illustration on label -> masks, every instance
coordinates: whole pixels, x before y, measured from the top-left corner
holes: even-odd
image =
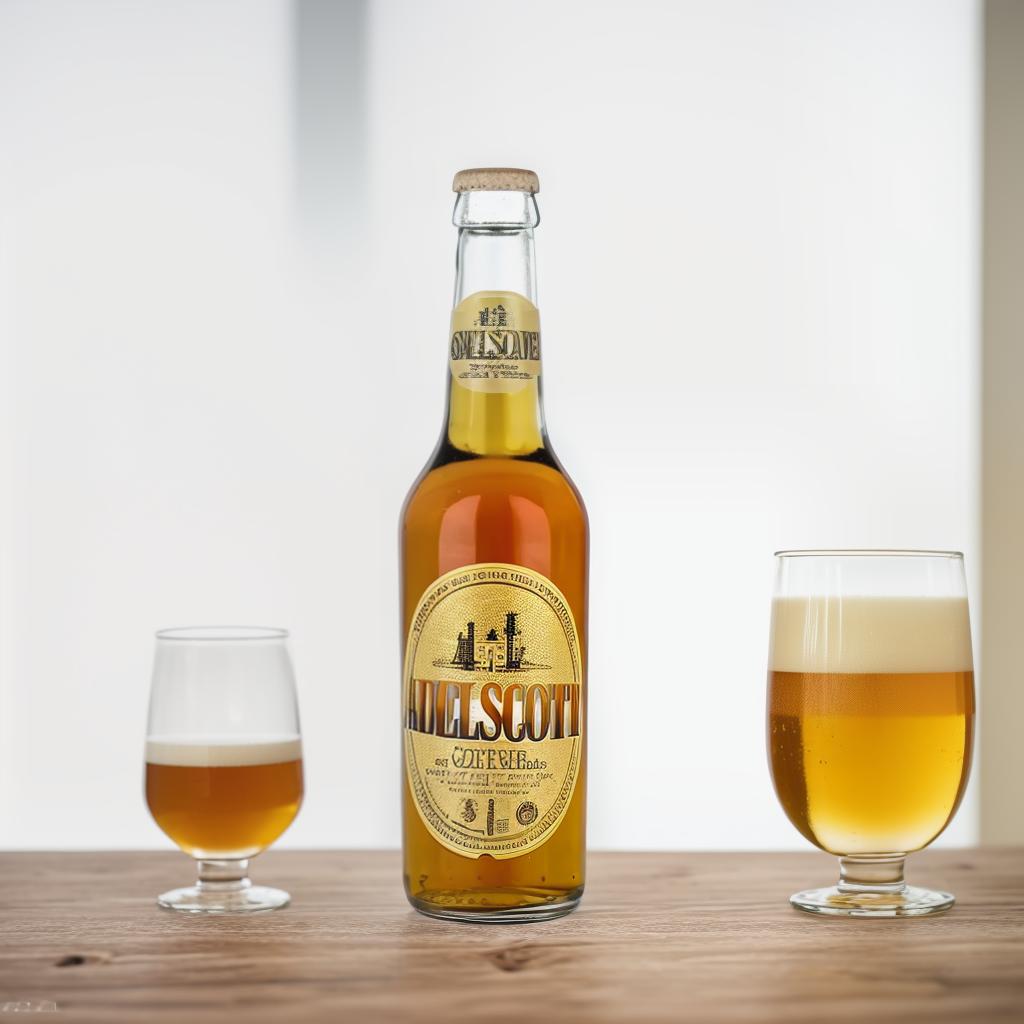
[[[403,710],[407,780],[422,822],[445,847],[466,857],[489,855],[500,860],[521,855],[549,839],[564,817],[576,786],[582,749],[582,668],[579,641],[572,612],[558,588],[544,576],[516,565],[489,563],[466,566],[438,578],[423,595],[410,627],[405,660]]]
[[[523,296],[513,292],[481,291],[467,297],[453,310],[451,332],[450,367],[453,378],[470,390],[493,393],[515,393],[540,375],[540,342],[539,313],[536,307]]]

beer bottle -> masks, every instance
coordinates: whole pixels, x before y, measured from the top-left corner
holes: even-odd
[[[402,615],[405,644],[402,683],[404,882],[413,907],[435,917],[496,921],[547,919],[571,912],[583,894],[585,849],[586,641],[588,522],[582,499],[552,450],[545,428],[541,397],[541,342],[534,261],[534,228],[539,224],[537,174],[512,167],[461,170],[454,179],[458,236],[456,283],[449,341],[446,421],[438,445],[404,502],[400,534]]]

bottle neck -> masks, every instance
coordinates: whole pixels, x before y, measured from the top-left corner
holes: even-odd
[[[448,442],[462,451],[485,456],[522,456],[544,447],[545,437],[540,385],[540,344],[537,318],[533,228],[540,222],[535,199],[529,193],[480,191],[459,194],[453,220],[459,231],[451,340],[447,427]]]

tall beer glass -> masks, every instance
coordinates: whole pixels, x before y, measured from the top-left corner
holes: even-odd
[[[159,895],[158,903],[165,908],[200,913],[238,913],[276,909],[290,901],[287,891],[252,885],[248,877],[248,860],[269,846],[288,828],[298,812],[303,793],[302,755],[294,677],[284,630],[243,627],[202,627],[158,632],[147,732],[145,787],[148,807],[159,827],[198,863],[198,883]]]
[[[905,884],[904,858],[932,842],[950,822],[963,796],[971,760],[974,710],[972,651],[963,557],[957,552],[895,551],[791,551],[777,553],[769,658],[767,743],[775,791],[790,821],[809,841],[840,858],[840,880],[836,886],[799,892],[790,898],[796,908],[819,914],[890,917],[921,915],[949,909],[954,896]]]

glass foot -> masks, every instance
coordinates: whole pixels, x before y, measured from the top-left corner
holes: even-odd
[[[893,917],[920,916],[943,912],[954,905],[954,896],[949,893],[904,885],[886,891],[852,890],[842,886],[834,886],[804,891],[791,895],[790,902],[796,908],[809,913],[837,916],[868,917]]]
[[[200,884],[167,891],[156,898],[158,903],[163,908],[190,913],[237,914],[270,911],[286,906],[290,900],[290,895],[286,891],[264,886],[250,886],[226,892],[211,892]]]
[[[162,908],[191,913],[226,914],[242,914],[274,910],[286,906],[291,896],[285,891],[263,886],[253,886],[248,876],[248,859],[233,860],[198,860],[198,880],[195,885],[172,890],[158,896],[157,901]]]

